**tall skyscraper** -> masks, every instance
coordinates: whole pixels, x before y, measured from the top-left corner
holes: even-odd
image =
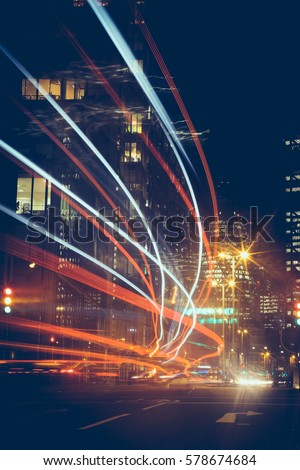
[[[284,140],[285,150],[287,154],[289,171],[286,173],[285,180],[284,215],[285,227],[285,258],[287,277],[288,281],[286,287],[287,306],[286,313],[287,313],[286,324],[288,327],[294,325],[293,313],[295,309],[295,303],[300,301],[300,168],[299,161],[300,139]]]

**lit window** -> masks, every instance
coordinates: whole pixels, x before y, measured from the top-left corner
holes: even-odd
[[[140,162],[141,160],[141,152],[139,144],[135,142],[129,143],[131,142],[126,142],[125,145],[124,157],[122,159],[123,162]]]
[[[85,81],[83,80],[66,80],[65,99],[68,100],[76,100],[83,99],[85,95]]]
[[[51,183],[40,177],[19,177],[17,185],[17,193],[16,212],[20,214],[28,214],[32,213],[43,212],[46,208],[46,206],[49,206],[51,202]]]
[[[45,99],[45,97],[41,90],[41,86],[45,92],[56,100],[60,99],[61,95],[61,84],[60,80],[46,79],[39,79],[38,99],[41,100]]]
[[[43,211],[45,210],[45,206],[46,184],[46,180],[43,178],[34,178],[33,188],[32,209],[33,212],[38,212]]]
[[[16,212],[19,213],[30,213],[31,211],[31,206],[32,184],[32,180],[31,176],[26,178],[18,178],[17,191],[17,199]]]
[[[61,81],[59,80],[50,79],[50,95],[56,100],[60,99],[61,97]]]
[[[132,114],[130,118],[130,122],[128,122],[127,127],[127,132],[136,133],[142,133],[142,123],[143,115],[141,114]]]

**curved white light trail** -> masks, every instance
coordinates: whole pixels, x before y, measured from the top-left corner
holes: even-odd
[[[113,222],[109,220],[84,201],[78,196],[37,165],[1,139],[0,140],[0,147],[12,155],[21,162],[49,181],[61,191],[84,207],[111,228],[116,231],[140,251],[141,251],[158,266],[160,262],[147,250],[132,238],[118,226],[115,226]],[[193,307],[193,302],[189,294],[182,284],[178,280],[163,264],[162,266],[163,270],[178,286],[183,292],[189,300],[189,302]],[[11,214],[18,215],[8,209],[5,209]],[[62,238],[57,238],[58,243],[63,242]],[[132,287],[135,284],[129,283]],[[45,233],[44,228],[42,233]],[[125,278],[121,277],[123,281]],[[21,219],[23,221],[22,216]],[[35,224],[35,228],[37,228]]]
[[[141,70],[136,70],[134,67],[135,58],[128,45],[109,15],[95,0],[87,0],[89,4],[118,50],[147,97],[155,110],[160,119],[162,127],[167,138],[170,143],[178,147],[188,162],[190,163],[189,157],[175,133],[175,129],[169,116],[146,76]],[[187,173],[176,147],[172,146],[173,150],[186,180],[193,202],[196,216],[196,222],[201,240],[199,244],[199,255],[197,272],[194,283],[190,292],[190,298],[194,293],[200,277],[202,254],[202,230],[199,210],[193,189]],[[194,312],[193,317],[193,324],[177,349],[177,353],[186,340],[192,332],[196,322],[196,315]],[[183,315],[189,306],[190,302],[188,302],[184,310]],[[179,328],[175,337],[173,340],[179,335]],[[193,303],[191,304],[194,309]]]
[[[130,192],[119,176],[108,163],[101,153],[90,140],[70,117],[47,92],[27,70],[8,50],[1,42],[0,45],[0,49],[7,57],[27,78],[33,85],[45,98],[51,105],[73,129],[92,151],[113,177],[118,184],[122,189],[132,204],[146,229],[152,243],[157,259],[157,263],[159,267],[161,275],[161,311],[160,320],[161,330],[158,342],[162,340],[163,336],[163,317],[165,293],[165,281],[164,272],[158,248],[149,226],[144,223],[146,219]]]

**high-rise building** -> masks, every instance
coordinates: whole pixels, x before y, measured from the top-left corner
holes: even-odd
[[[32,284],[36,290],[35,302],[29,309],[19,303],[19,313],[33,319],[66,327],[99,332],[114,339],[146,347],[153,339],[153,325],[150,311],[129,305],[113,291],[120,282],[112,271],[105,271],[102,266],[93,264],[91,258],[108,266],[139,288],[145,289],[143,276],[149,280],[149,269],[141,254],[107,224],[87,218],[79,197],[93,209],[124,228],[121,214],[129,219],[137,216],[132,199],[150,223],[156,218],[183,213],[183,204],[171,181],[151,152],[151,144],[174,169],[175,161],[171,147],[161,129],[157,117],[136,83],[131,71],[116,54],[113,47],[106,47],[107,39],[99,26],[99,40],[96,48],[94,38],[86,34],[86,23],[78,21],[90,12],[85,1],[74,1],[61,7],[76,30],[76,36],[59,25],[49,24],[53,31],[45,33],[41,25],[33,25],[23,33],[29,51],[40,45],[40,61],[28,54],[26,65],[37,81],[37,88],[27,78],[16,73],[16,79],[6,84],[9,92],[19,100],[21,112],[16,110],[6,134],[8,142],[46,172],[46,176],[24,165],[8,164],[11,183],[7,205],[21,218],[12,225],[11,233],[24,241],[29,232],[21,221],[27,221],[33,217],[43,219],[43,226],[56,235],[58,244],[46,238],[38,247],[50,253],[49,269],[38,266],[35,251],[22,252],[6,245],[7,253],[16,269],[11,276],[25,300],[32,296]],[[122,18],[129,42],[135,54],[136,62],[133,66],[148,72],[149,62],[143,38],[140,32],[138,10],[145,2],[135,1],[134,13],[127,7],[127,17]],[[80,128],[102,155],[130,192],[131,202],[125,195],[118,181],[113,179],[88,146],[49,104],[41,90],[42,88]],[[172,241],[161,249],[161,256],[164,261],[174,260],[175,266],[181,268],[189,246],[187,242],[184,246],[177,241]],[[90,282],[80,282],[80,275],[88,272],[93,276],[101,276],[112,289],[107,295]],[[159,268],[151,263],[152,278],[156,298],[161,295],[161,276]],[[174,302],[181,308],[184,304],[176,298],[173,282],[167,279],[167,301]],[[108,239],[109,235],[115,237],[131,257],[131,261]],[[53,177],[64,188],[76,194],[76,202],[53,183]],[[102,2],[102,6],[117,8],[117,2]],[[85,47],[91,56],[87,55],[79,42],[80,38],[86,40]],[[47,48],[43,46],[51,37],[53,44]],[[64,274],[71,268],[75,274],[69,277]],[[153,252],[149,242],[145,241],[143,245]],[[184,187],[185,181],[181,176],[180,182]],[[82,250],[90,259],[81,256]],[[132,263],[133,258],[140,270]]]
[[[288,166],[290,170],[286,172],[285,181],[284,213],[285,229],[285,259],[287,276],[286,295],[287,304],[286,313],[286,326],[290,327],[294,325],[293,311],[295,310],[295,303],[300,301],[300,196],[300,172],[299,161],[300,139],[294,139],[292,140],[285,140],[284,143],[288,158]]]

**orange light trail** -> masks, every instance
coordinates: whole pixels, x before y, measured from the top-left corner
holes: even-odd
[[[167,370],[156,364],[145,361],[140,360],[131,358],[128,356],[108,355],[103,353],[89,352],[88,354],[90,358],[95,360],[100,359],[104,360],[104,363],[109,362],[113,364],[122,364],[127,363],[152,368],[156,368],[168,375]],[[39,345],[39,351],[47,353],[52,354],[52,352],[56,354],[61,354],[68,355],[72,357],[76,356],[81,358],[87,354],[86,350],[78,350],[56,347],[49,346]],[[3,341],[1,339],[0,344],[2,346],[9,346],[13,348],[18,348],[31,351],[36,351],[37,347],[37,344],[21,343],[23,342]]]
[[[32,245],[28,246],[25,242],[14,237],[0,236],[0,248],[12,255],[31,261],[45,268],[59,273],[64,276],[68,277],[81,283],[112,296],[112,295],[132,305],[139,307],[145,311],[151,311],[151,305],[149,301],[143,297],[123,287],[117,285],[105,279],[78,266],[73,265],[71,262],[66,262],[60,266],[59,257],[42,249]],[[221,347],[223,343],[222,338],[208,328],[196,322],[195,330],[202,334],[209,337]],[[165,306],[164,315],[170,319],[179,322],[182,316],[181,314]],[[181,322],[189,328],[193,322],[189,317],[184,317]]]

